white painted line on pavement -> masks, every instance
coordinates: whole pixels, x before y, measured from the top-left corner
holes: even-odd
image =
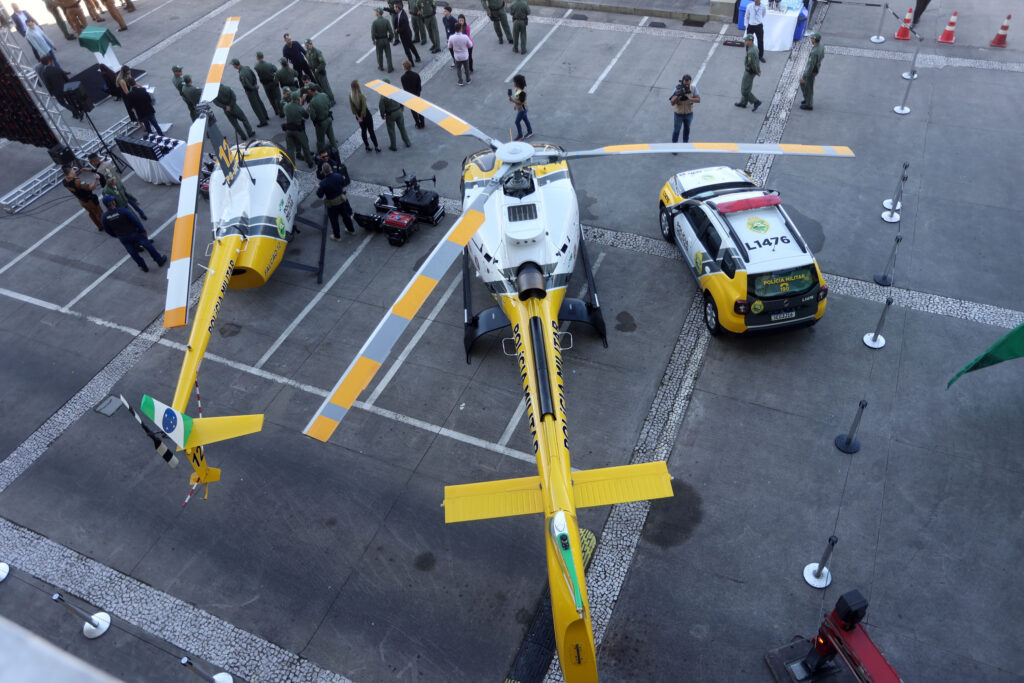
[[[570,7],[554,25],[551,29],[519,63],[515,69],[504,79],[505,83],[511,82],[512,78],[521,71],[525,65],[543,45],[552,34],[558,29],[573,10]]]
[[[303,319],[309,314],[312,309],[347,270],[358,256],[374,237],[372,233],[365,237],[358,247],[354,250],[338,270],[327,283],[325,283],[309,302],[284,330],[257,362],[254,366],[258,369],[264,365]]]
[[[35,243],[20,253],[3,267],[0,267],[0,275],[1,275],[20,261],[26,256],[48,240],[72,221],[85,213],[85,209],[80,209],[56,227]]]
[[[130,257],[126,254],[98,278],[85,288],[67,304],[59,309],[62,312],[67,312],[79,301],[87,295],[110,275],[127,261]],[[151,234],[151,238],[155,238],[158,235],[169,225],[176,219],[173,215]]]
[[[234,39],[233,44],[236,44],[243,39],[248,36],[279,15],[297,4],[299,0],[294,0],[283,7],[246,32]]]
[[[138,22],[152,14],[170,3],[174,2],[174,0],[166,0],[165,2],[152,9],[144,14],[135,17],[130,21],[126,21],[126,25],[130,26]]]
[[[339,21],[352,12],[364,6],[360,4],[356,4],[348,10],[340,15],[333,21],[326,25],[324,28],[312,35],[312,39],[315,41],[319,36],[330,28]]]
[[[588,91],[588,94],[593,94],[597,89],[617,62],[626,49],[637,34],[632,32],[626,42],[606,67],[592,86]],[[649,18],[645,15],[639,23],[639,27],[643,27]],[[727,28],[723,25],[723,32]]]
[[[706,56],[692,80],[693,85],[696,86],[704,72],[712,56],[722,41],[722,37],[730,26],[727,24],[722,26],[718,36],[712,44]]]

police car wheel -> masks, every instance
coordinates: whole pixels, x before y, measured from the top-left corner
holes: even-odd
[[[673,219],[672,215],[666,207],[662,206],[660,208],[660,216],[659,221],[662,235],[665,240],[671,243],[675,243],[673,227]]]
[[[712,296],[705,292],[703,315],[705,324],[710,334],[714,336],[719,334],[721,328],[719,324],[717,307]]]

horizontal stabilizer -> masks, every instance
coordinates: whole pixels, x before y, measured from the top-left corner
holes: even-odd
[[[449,486],[445,486],[445,523],[478,520],[543,512],[540,482],[539,476]]]
[[[544,512],[540,477],[528,477],[450,486],[445,486],[445,523],[487,519]],[[577,508],[616,504],[672,496],[671,477],[664,461],[573,472],[573,493]]]
[[[257,432],[262,429],[264,416],[260,413],[250,415],[241,415],[192,419],[191,435],[185,445],[186,449],[217,442]]]
[[[577,508],[609,505],[672,496],[671,477],[664,461],[653,462],[580,471],[573,473],[573,493]]]

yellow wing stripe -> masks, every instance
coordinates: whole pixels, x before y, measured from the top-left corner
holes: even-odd
[[[188,145],[186,149],[186,153],[183,167],[182,178],[183,179],[198,175],[201,163],[203,142],[202,137],[198,142]]]
[[[230,48],[234,40],[235,32],[228,33],[224,31],[221,35],[217,45],[217,49],[226,48]],[[232,19],[236,20],[239,18],[229,18],[229,23]]]
[[[851,148],[847,146],[833,146],[833,150],[835,151],[837,155],[848,156],[855,156]]]
[[[367,84],[367,85],[380,94],[386,96],[393,94],[400,89],[388,83],[386,83],[380,80],[376,80]]]
[[[174,227],[174,235],[172,243],[171,260],[186,259],[191,257],[193,242],[193,238],[192,234],[193,230],[195,214],[190,214],[176,217]]]
[[[423,275],[418,275],[406,290],[402,296],[392,307],[392,313],[406,320],[411,320],[430,294],[438,281]]]
[[[453,228],[448,240],[460,246],[465,246],[483,223],[485,219],[485,215],[480,210],[470,209],[463,216]]]
[[[333,404],[349,409],[363,389],[368,385],[379,368],[380,363],[361,355],[354,363],[351,369],[344,379],[337,388],[329,400]]]
[[[779,146],[782,151],[789,153],[800,153],[823,154],[825,153],[825,148],[817,145],[791,144],[781,144],[780,142]]]
[[[166,328],[183,327],[186,322],[186,307],[179,307],[165,311],[164,326]]]
[[[452,116],[448,116],[448,117],[438,122],[437,125],[447,132],[453,135],[458,136],[463,134],[470,129],[470,125],[464,121]]]
[[[421,113],[431,107],[430,103],[419,97],[413,97],[402,104],[418,113]]]
[[[306,434],[322,442],[326,442],[338,425],[338,422],[319,414],[315,419],[312,425],[308,428]]]
[[[732,151],[734,152],[739,150],[739,145],[734,143],[699,143],[693,143],[694,149],[702,150],[725,151]]]
[[[634,151],[646,151],[650,149],[650,144],[638,143],[636,144],[627,144],[606,146],[603,149],[608,152],[612,153]]]

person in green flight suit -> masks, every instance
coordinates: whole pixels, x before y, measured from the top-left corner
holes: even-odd
[[[255,134],[244,113],[237,103],[236,95],[230,87],[222,83],[220,84],[218,96],[211,102],[224,110],[226,117],[242,141],[254,136]]]
[[[753,102],[753,111],[756,112],[761,103],[752,92],[752,88],[754,77],[761,75],[759,54],[757,49],[754,45],[754,38],[753,34],[747,34],[744,38],[746,50],[744,73],[741,85],[741,100],[734,105],[741,108],[746,107],[748,101]]]
[[[426,44],[427,41],[425,27],[421,10],[421,4],[420,0],[408,0],[408,10],[410,15],[413,32],[413,43]]]
[[[297,73],[290,67],[287,58],[281,57],[280,62],[281,66],[276,70],[275,78],[282,91],[283,97],[283,89],[287,87],[294,90],[299,88],[300,84]]]
[[[815,32],[809,36],[813,46],[809,54],[806,68],[800,80],[801,88],[804,98],[799,109],[808,110],[813,110],[813,100],[814,82],[819,70],[824,57],[824,49],[820,42],[821,38],[820,33]]]
[[[309,118],[308,112],[297,102],[292,99],[292,89],[284,86],[282,93],[285,121],[281,128],[286,131],[286,145],[289,156],[296,165],[300,151],[311,170],[313,167],[313,161],[305,128],[305,119]]]
[[[322,92],[316,83],[310,83],[308,87],[310,92],[307,108],[315,129],[317,149],[323,149],[325,135],[330,142],[331,147],[337,148],[338,144],[333,129],[333,116],[330,108],[332,103],[326,93]]]
[[[513,41],[513,52],[520,52],[524,54],[527,52],[527,26],[530,9],[526,0],[514,0],[508,9],[513,19],[512,25]]]
[[[318,48],[314,47],[312,38],[307,38],[305,44],[307,61],[315,76],[316,80],[320,87],[321,91],[327,95],[333,107],[336,103],[326,72],[326,60],[322,52]]]
[[[381,96],[379,103],[379,112],[382,118],[386,123],[387,130],[390,140],[390,151],[397,151],[397,143],[395,130],[396,124],[401,136],[406,148],[411,146],[404,122],[404,106],[400,103],[387,97]],[[390,83],[389,78],[384,78],[383,82]]]
[[[503,44],[502,30],[509,43],[512,44],[513,40],[505,10],[505,0],[481,0],[483,8],[487,13],[493,24],[495,32],[499,40],[499,44]]]
[[[431,53],[437,53],[441,52],[436,15],[436,0],[421,0],[420,4],[420,8],[427,35],[430,39],[431,45]]]
[[[183,77],[183,81],[181,95],[185,101],[189,108],[190,115],[193,121],[198,117],[197,105],[199,104],[202,94],[201,90],[192,84],[192,77],[186,73]]]
[[[258,121],[258,127],[265,127],[268,123],[268,119],[267,112],[259,96],[259,85],[257,77],[255,73],[250,67],[242,66],[237,58],[233,58],[230,63],[239,71],[239,80]]]
[[[280,89],[275,77],[277,70],[270,62],[265,61],[263,52],[259,50],[256,54],[257,61],[254,68],[260,82],[263,85],[266,96],[277,116],[283,117],[283,106],[281,100]]]
[[[394,72],[391,51],[391,42],[395,36],[390,21],[383,17],[384,9],[378,8],[374,10],[376,17],[371,26],[371,39],[376,49],[376,54],[378,70],[383,71],[383,57],[386,56],[387,60],[387,72]]]
[[[172,83],[183,99],[188,109],[191,120],[195,120],[198,115],[193,104],[184,96],[183,89],[184,83],[182,75],[182,67],[178,65],[172,65]]]

